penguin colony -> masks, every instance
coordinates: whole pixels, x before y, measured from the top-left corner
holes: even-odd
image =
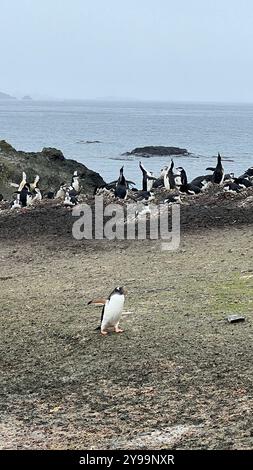
[[[9,185],[18,189],[13,193],[13,199],[10,203],[10,210],[27,208],[35,204],[34,203],[42,201],[42,199],[55,199],[62,200],[64,206],[70,208],[78,204],[78,196],[80,193],[81,187],[80,189],[79,178],[76,170],[72,177],[70,184],[62,183],[57,191],[53,192],[48,192],[46,193],[39,188],[40,176],[36,175],[33,182],[27,182],[27,176],[25,172],[22,173],[22,179],[20,184],[12,183]],[[6,202],[2,194],[0,194],[0,202]]]
[[[188,182],[187,174],[184,168],[180,166],[176,168],[172,159],[170,165],[162,168],[159,176],[155,177],[152,172],[148,171],[144,166],[142,162],[139,162],[139,166],[142,173],[142,189],[139,190],[134,187],[135,183],[126,179],[123,172],[124,167],[122,166],[118,180],[96,189],[96,194],[112,194],[117,198],[125,200],[129,198],[139,202],[147,203],[155,198],[155,191],[161,189],[168,191],[167,196],[164,202],[170,204],[180,202],[180,194],[195,195],[200,193],[213,185],[219,185],[224,191],[229,192],[236,193],[246,188],[253,186],[253,166],[244,172],[240,177],[235,177],[233,173],[225,174],[222,164],[222,159],[220,154],[218,154],[216,167],[209,167],[205,169],[212,172],[208,174],[199,176]]]
[[[199,176],[188,182],[187,175],[185,169],[180,166],[174,169],[174,162],[172,159],[169,166],[162,168],[159,176],[155,177],[152,172],[148,171],[140,161],[139,166],[142,176],[142,189],[140,190],[134,187],[135,183],[126,179],[124,175],[124,167],[121,168],[118,180],[114,181],[95,190],[95,194],[110,194],[117,199],[126,200],[128,197],[137,202],[142,202],[146,207],[146,213],[150,212],[147,204],[154,199],[155,191],[161,189],[165,192],[166,196],[164,203],[172,204],[180,202],[180,194],[186,194],[192,196],[201,193],[207,188],[213,185],[218,185],[228,192],[237,193],[243,189],[253,186],[253,167],[249,168],[246,172],[237,178],[232,174],[225,174],[220,154],[218,154],[216,167],[209,167],[205,170],[212,172],[208,174]],[[81,189],[77,172],[76,170],[72,177],[70,184],[62,183],[56,191],[43,194],[39,187],[40,178],[37,174],[32,182],[28,182],[26,174],[23,172],[22,179],[20,184],[11,183],[12,186],[17,188],[13,196],[13,200],[10,205],[11,210],[27,208],[37,202],[38,203],[44,198],[60,200],[66,208],[71,208],[79,203],[78,199]],[[94,299],[87,303],[90,305],[102,306],[101,320],[98,328],[103,336],[108,335],[109,332],[121,333],[124,331],[119,326],[120,319],[122,315],[124,306],[126,291],[123,287],[116,287],[110,294],[107,299]],[[0,193],[0,202],[4,201],[4,197]]]
[[[205,170],[212,172],[207,174],[199,176],[188,182],[187,174],[184,168],[180,166],[175,168],[173,158],[169,165],[162,168],[159,176],[154,176],[152,172],[148,171],[140,160],[139,166],[142,176],[142,189],[138,190],[135,186],[135,183],[126,179],[124,175],[124,166],[121,167],[119,177],[117,180],[95,189],[95,195],[109,195],[117,199],[124,200],[130,199],[136,202],[141,202],[147,206],[150,201],[154,200],[156,190],[164,190],[166,197],[163,202],[170,205],[174,203],[181,203],[180,196],[183,194],[191,196],[196,195],[213,185],[219,185],[225,192],[237,193],[246,188],[253,186],[253,167],[249,168],[240,177],[235,177],[233,173],[225,174],[220,153],[218,154],[216,167],[209,167]],[[77,171],[75,171],[72,177],[70,184],[63,182],[56,191],[46,193],[39,188],[40,178],[37,174],[33,181],[28,182],[26,174],[23,172],[21,184],[11,183],[12,186],[17,188],[13,195],[13,199],[9,205],[12,210],[26,208],[45,199],[55,199],[59,201],[67,208],[71,208],[79,203],[79,196],[81,192],[81,188]],[[5,201],[2,194],[0,194],[0,202]]]

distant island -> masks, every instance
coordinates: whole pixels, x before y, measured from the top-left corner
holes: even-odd
[[[16,100],[16,98],[12,96],[2,92],[0,92],[0,100]]]

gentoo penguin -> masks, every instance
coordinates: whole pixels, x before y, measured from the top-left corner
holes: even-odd
[[[110,330],[114,330],[117,333],[122,333],[123,331],[119,326],[119,321],[123,310],[125,297],[126,292],[123,287],[116,287],[112,292],[107,299],[100,299],[89,301],[87,305],[94,304],[99,305],[103,305],[100,328],[99,326],[97,329],[100,329],[102,335],[107,335]]]
[[[120,175],[116,185],[115,192],[115,196],[121,199],[125,199],[127,196],[127,186],[125,178],[123,174],[123,167],[124,169],[123,165],[122,168],[120,170]]]
[[[220,153],[218,153],[217,162],[217,164],[215,168],[209,167],[206,169],[213,171],[212,180],[213,183],[218,184],[222,184],[224,179],[224,170],[221,161],[221,157]]]
[[[64,199],[65,197],[66,191],[65,187],[65,183],[61,183],[59,190],[57,192],[55,197],[58,199]]]
[[[178,167],[177,170],[178,170],[180,174],[181,180],[180,192],[189,194],[190,195],[200,194],[201,190],[198,186],[195,186],[190,183],[188,183],[186,172],[183,167]]]
[[[151,191],[153,184],[156,179],[153,175],[152,173],[145,169],[141,161],[139,162],[139,166],[141,170],[143,175],[142,184],[142,190],[145,191]]]
[[[15,200],[13,200],[13,202],[11,204],[11,209],[21,209],[22,206],[20,200],[20,193],[17,193]]]
[[[77,171],[76,170],[73,174],[72,181],[71,180],[71,185],[78,194],[80,187],[79,183],[79,179]]]

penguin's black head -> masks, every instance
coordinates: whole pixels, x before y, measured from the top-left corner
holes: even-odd
[[[124,288],[122,287],[116,287],[114,291],[114,293],[116,293],[120,295],[124,295],[126,292]]]
[[[116,287],[111,293],[108,298],[109,300],[113,295],[117,294],[118,295],[124,295],[128,292],[122,287]]]

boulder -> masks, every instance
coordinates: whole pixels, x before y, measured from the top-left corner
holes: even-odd
[[[53,191],[57,190],[62,182],[70,184],[74,171],[77,171],[80,178],[80,183],[82,187],[82,191],[88,194],[93,194],[94,190],[97,186],[101,186],[105,184],[103,178],[97,173],[89,169],[83,164],[71,159],[66,159],[60,150],[52,148],[45,148],[40,152],[28,152],[18,151],[3,139],[0,143],[0,191],[7,199],[15,190],[14,184],[19,184],[22,178],[22,171],[26,172],[28,181],[33,181],[37,173],[40,177],[39,187],[45,191]]]
[[[144,147],[140,147],[136,148],[130,152],[126,152],[126,153],[122,155],[135,155],[140,157],[147,158],[154,156],[183,156],[190,155],[190,153],[185,149],[177,147],[157,146],[146,146]]]
[[[41,154],[42,152],[42,156],[44,156],[48,158],[49,159],[57,160],[62,161],[66,160],[65,159],[64,155],[63,155],[62,151],[54,148],[49,147],[47,148],[43,148]]]

